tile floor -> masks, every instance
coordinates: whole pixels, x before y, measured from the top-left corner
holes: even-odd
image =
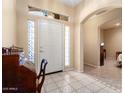
[[[54,74],[48,75],[47,75],[43,86],[42,91],[41,93],[121,93],[121,91],[120,90],[110,86],[106,83],[101,81],[102,80],[98,80],[98,79],[93,77],[89,75],[84,73],[80,73],[75,71],[65,71],[67,72],[62,72]]]
[[[121,67],[117,67],[116,60],[108,59],[105,60],[105,65],[100,67],[101,68],[95,68],[87,66],[83,66],[85,67],[84,72],[85,73],[94,77],[102,81],[107,83],[109,85],[117,88],[121,90],[122,88],[122,71]]]

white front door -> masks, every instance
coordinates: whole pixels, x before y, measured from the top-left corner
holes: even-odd
[[[46,73],[49,73],[58,71],[63,70],[64,66],[64,28],[63,30],[64,26],[63,24],[52,20],[42,19],[40,20],[39,21],[39,32],[38,30],[39,36],[39,59],[38,66],[40,67],[41,60],[44,58],[45,59],[49,62],[48,63],[46,70]]]

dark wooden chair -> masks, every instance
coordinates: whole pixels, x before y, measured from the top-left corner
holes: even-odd
[[[40,71],[39,74],[38,73],[37,80],[38,80],[38,84],[37,84],[36,90],[38,93],[41,93],[41,90],[45,79],[45,70],[46,70],[46,66],[48,63],[46,59],[44,59],[41,61]],[[41,78],[42,78],[42,79]],[[41,80],[40,80],[41,79]],[[39,82],[40,81],[40,82]]]

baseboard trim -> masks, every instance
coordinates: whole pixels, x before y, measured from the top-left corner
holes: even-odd
[[[84,71],[85,70],[76,69],[76,68],[72,71],[75,71],[79,73],[83,73]]]
[[[68,68],[66,68],[62,71],[71,71],[75,69],[71,67],[70,67]]]
[[[92,64],[85,63],[84,65],[87,65],[95,68],[99,68],[101,66],[96,66]]]

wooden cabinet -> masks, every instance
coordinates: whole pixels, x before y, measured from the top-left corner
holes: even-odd
[[[36,91],[36,82],[35,84],[36,78],[36,73],[23,66],[20,66],[19,63],[19,55],[17,54],[13,54],[9,55],[2,55],[2,89],[3,87],[2,93],[35,93]]]
[[[11,92],[9,93],[16,91],[17,87],[18,75],[19,61],[19,55],[2,55],[2,79],[3,93],[4,93],[4,92],[9,90]]]

